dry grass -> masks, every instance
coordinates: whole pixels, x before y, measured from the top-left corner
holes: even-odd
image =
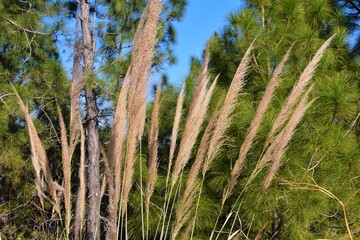
[[[85,217],[86,192],[85,159],[85,151],[86,153],[85,144],[85,135],[81,120],[79,117],[78,122],[79,120],[80,132],[80,163],[78,175],[79,175],[79,186],[77,194],[76,207],[76,209],[74,221],[74,239],[79,240],[77,239],[81,239],[83,226]]]
[[[183,102],[184,98],[184,93],[185,85],[183,85],[178,97],[177,102],[174,120],[171,137],[170,151],[169,153],[168,168],[166,181],[166,185],[168,185],[170,176],[171,169],[172,167],[172,163],[174,156],[179,128],[181,118]]]
[[[84,87],[84,82],[85,80],[81,72],[81,56],[80,45],[81,43],[79,34],[80,22],[80,14],[78,9],[76,15],[75,38],[74,48],[75,52],[74,53],[72,73],[72,77],[70,99],[70,126],[69,131],[70,129],[70,135],[69,148],[70,160],[76,146],[78,142],[78,136],[81,128],[80,124],[78,120],[80,116],[79,115],[79,108],[80,108],[79,104],[81,92]]]
[[[178,208],[176,216],[176,222],[172,234],[173,240],[177,236],[182,226],[188,219],[190,212],[193,208],[192,204],[197,193],[197,186],[195,186],[195,181],[205,158],[205,162],[203,168],[203,178],[210,167],[211,163],[219,149],[220,149],[224,141],[223,136],[231,121],[231,114],[234,108],[238,94],[245,84],[244,80],[250,59],[250,54],[253,48],[253,42],[247,50],[236,72],[221,109],[219,113],[215,112],[212,116],[203,136],[194,162],[190,171],[185,191]],[[208,62],[209,55],[206,55],[205,59],[208,60],[204,63]],[[204,65],[202,69],[206,69]],[[205,77],[200,75],[201,77]]]
[[[250,54],[254,47],[254,42],[250,44],[240,63],[234,76],[229,89],[226,96],[222,109],[220,111],[215,128],[210,141],[209,146],[208,154],[204,164],[203,171],[205,173],[207,172],[215,156],[219,150],[222,146],[224,141],[224,135],[226,130],[229,126],[232,119],[231,115],[236,103],[237,98],[239,93],[242,89],[245,83],[245,78],[248,67],[250,60]]]
[[[129,133],[127,141],[127,152],[124,176],[123,179],[124,182],[122,192],[121,210],[123,215],[125,214],[130,190],[132,185],[132,181],[135,161],[135,153],[138,141],[139,141],[143,133],[146,114],[146,100],[147,82],[154,52],[159,16],[162,9],[162,5],[161,0],[151,0],[148,4],[149,12],[145,23],[144,24],[142,34],[138,34],[134,41],[135,44],[130,73],[131,78],[130,83],[128,99],[128,106],[129,122],[132,122],[129,126]]]
[[[298,102],[299,98],[305,90],[306,87],[309,83],[315,71],[317,66],[321,59],[325,51],[335,36],[334,35],[327,39],[324,43],[318,50],[312,59],[306,67],[302,73],[298,81],[295,85],[290,94],[283,105],[276,119],[273,124],[271,129],[267,137],[267,141],[265,145],[268,146],[273,139],[276,134],[279,130],[282,127],[289,117],[293,108],[296,104]]]
[[[126,108],[130,77],[128,71],[125,77],[120,93],[118,100],[117,107],[114,116],[114,120],[107,157],[109,164],[109,168],[106,169],[106,174],[108,185],[109,192],[108,217],[107,222],[108,224],[107,239],[112,239],[116,238],[117,226],[117,220],[118,206],[121,190],[121,180],[123,167],[124,155],[124,144],[126,139],[127,129],[127,108]]]
[[[161,86],[160,81],[157,87],[155,99],[151,119],[150,133],[149,142],[149,158],[148,171],[146,187],[145,212],[148,218],[150,199],[154,190],[157,177],[158,157],[158,145],[159,123],[159,112],[160,102]]]
[[[206,86],[208,82],[207,66],[209,58],[209,56],[206,56],[202,68],[202,70],[198,79],[197,85],[194,92],[195,100],[193,99],[189,110],[189,114],[186,121],[184,133],[181,140],[179,151],[175,164],[173,172],[171,185],[170,192],[170,196],[173,189],[179,178],[180,174],[190,158],[191,152],[193,148],[205,117],[207,109],[209,103],[214,89],[218,79],[218,75],[215,79],[208,90],[206,92]],[[189,197],[188,201],[184,201],[181,206],[184,211],[181,213],[178,211],[176,223],[172,231],[171,235],[171,239],[175,239],[179,232],[181,228],[186,222],[192,213],[189,211],[191,207],[192,201],[195,191],[191,195],[188,191]],[[196,165],[195,168],[199,168]]]
[[[31,146],[32,154],[32,159],[34,168],[37,175],[37,182],[40,182],[42,184],[38,184],[38,188],[45,186],[41,182],[42,177],[39,178],[42,172],[45,178],[45,181],[47,185],[47,190],[50,194],[52,198],[52,203],[54,209],[58,214],[61,219],[60,204],[60,200],[58,195],[58,191],[64,191],[58,184],[54,182],[50,169],[45,149],[38,135],[33,121],[28,111],[28,110],[14,86],[12,85],[15,94],[20,107],[25,116],[25,118],[28,128]],[[43,196],[43,192],[46,190],[42,188],[39,192],[39,196]]]
[[[190,157],[191,152],[196,140],[198,135],[205,116],[206,110],[214,87],[216,83],[216,79],[213,83],[208,92],[207,91],[208,77],[209,79],[208,69],[209,57],[209,53],[207,50],[200,72],[200,74],[197,80],[187,116],[184,130],[179,147],[179,152],[177,157],[175,163],[173,171],[171,184],[171,188],[173,188],[177,181],[182,170],[187,163]]]
[[[227,199],[231,193],[235,185],[245,163],[246,157],[256,135],[266,111],[268,108],[272,98],[275,91],[279,85],[280,81],[279,77],[286,62],[290,54],[292,47],[290,47],[280,62],[275,69],[263,96],[260,102],[256,112],[250,125],[244,141],[240,149],[239,155],[237,159],[231,172],[231,177],[229,183],[225,192],[223,202]]]
[[[269,186],[272,180],[278,171],[280,166],[280,161],[286,150],[286,148],[292,137],[298,124],[299,124],[304,115],[306,111],[312,104],[315,100],[308,102],[308,98],[314,86],[312,85],[305,93],[301,99],[298,105],[291,116],[288,122],[282,131],[276,138],[273,143],[274,145],[272,153],[272,162],[270,167],[262,183],[262,190],[265,191]]]
[[[118,230],[124,228],[127,233],[127,212],[129,196],[133,183],[134,168],[139,144],[143,135],[146,117],[146,103],[149,77],[157,39],[158,22],[162,8],[161,0],[150,0],[145,8],[135,35],[131,64],[125,77],[117,103],[108,151],[104,160],[109,199],[106,222],[107,239],[119,239]],[[77,135],[80,135],[80,151],[79,184],[74,222],[74,239],[81,239],[85,216],[86,202],[85,159],[85,136],[79,116],[78,108],[80,93],[84,86],[77,63],[79,56],[75,52],[73,73],[74,79],[71,89],[70,132],[69,143],[65,123],[59,108],[64,185],[62,189],[53,179],[44,147],[41,142],[27,108],[14,88],[20,107],[24,114],[28,126],[32,153],[32,160],[36,175],[36,185],[40,201],[44,201],[46,191],[50,194],[54,209],[61,216],[59,195],[64,194],[65,218],[66,233],[69,237],[71,218],[71,158],[77,143]],[[175,222],[172,222],[171,239],[176,239],[185,225],[186,227],[183,237],[192,238],[204,179],[216,155],[225,143],[224,135],[232,121],[232,115],[239,93],[243,88],[254,44],[251,43],[239,65],[227,93],[222,107],[214,111],[202,137],[181,199],[176,202],[177,207]],[[165,197],[164,212],[160,222],[164,220],[162,229],[173,220],[172,209],[168,212],[171,196],[176,201],[178,196],[172,196],[173,189],[177,184],[184,169],[190,160],[203,125],[211,98],[219,76],[210,84],[208,67],[210,55],[207,50],[194,91],[176,157],[175,152],[182,112],[184,97],[184,86],[178,97],[171,138]],[[266,165],[271,164],[261,186],[262,191],[266,191],[278,172],[287,147],[297,127],[307,110],[315,100],[307,101],[313,88],[308,86],[318,64],[325,50],[329,45],[334,35],[322,45],[301,75],[281,109],[267,138],[265,152],[248,180],[249,184]],[[233,191],[267,109],[280,82],[279,78],[290,53],[290,48],[274,71],[262,98],[242,144],[238,157],[231,172],[230,181],[224,192],[222,205]],[[156,92],[150,125],[148,171],[145,195],[145,214],[149,219],[149,204],[157,182],[159,117],[161,87],[159,83]],[[201,183],[197,181],[200,170],[202,170]],[[167,230],[160,235],[167,237]],[[198,195],[197,205],[193,204]],[[119,224],[120,217],[125,223]],[[143,205],[141,194],[141,210]],[[144,228],[142,233],[144,239]]]
[[[61,148],[62,156],[63,172],[64,184],[63,182],[64,191],[64,195],[65,211],[66,215],[65,219],[66,233],[67,238],[68,238],[70,233],[71,211],[71,157],[69,151],[69,143],[68,145],[66,126],[60,108],[58,108],[58,112],[61,137]]]
[[[196,183],[196,179],[201,168],[207,152],[210,140],[213,130],[215,126],[219,111],[214,111],[203,135],[193,164],[189,173],[187,182],[185,190],[180,200],[179,205],[176,212],[176,217],[175,224],[172,235],[174,239],[178,234],[179,230],[183,227],[183,225],[188,219],[191,215],[188,214],[194,209],[193,203],[197,193],[199,189],[199,185]]]
[[[335,35],[333,35],[321,46],[307,66],[304,70],[282,107],[277,117],[274,122],[265,142],[265,147],[267,149],[262,157],[257,164],[255,168],[249,178],[248,185],[256,176],[266,165],[271,160],[274,155],[275,147],[278,145],[275,141],[276,137],[278,140],[281,135],[277,133],[283,124],[288,120],[293,108],[297,104],[299,97],[303,94],[304,90],[309,83],[315,71],[317,66],[323,55],[325,50],[330,44]],[[286,130],[286,126],[283,130]]]

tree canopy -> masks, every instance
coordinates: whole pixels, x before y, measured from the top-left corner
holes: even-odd
[[[177,62],[173,50],[177,39],[174,23],[183,19],[187,5],[187,0],[85,1],[14,1],[0,0],[0,198],[0,239],[128,239],[355,239],[360,236],[360,162],[359,47],[358,32],[360,3],[356,1],[304,0],[247,0],[244,7],[228,14],[226,23],[220,31],[214,32],[207,44],[201,59],[192,58],[181,90],[172,86],[164,76],[156,87],[150,84],[149,75]],[[148,100],[151,93],[155,99]]]

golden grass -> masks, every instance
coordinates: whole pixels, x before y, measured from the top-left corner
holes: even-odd
[[[149,156],[148,171],[146,187],[145,211],[145,212],[148,217],[150,200],[154,190],[157,177],[158,157],[158,145],[159,123],[159,113],[160,103],[161,85],[160,81],[156,90],[156,94],[154,102],[151,120],[149,143]]]
[[[245,163],[246,157],[256,135],[266,111],[268,108],[274,93],[278,86],[279,86],[280,80],[279,78],[283,68],[290,54],[292,47],[290,47],[280,62],[275,69],[269,82],[267,87],[249,127],[244,141],[241,146],[238,157],[231,172],[231,177],[223,198],[223,202],[228,198],[232,191],[235,185]]]
[[[74,239],[79,240],[77,239],[81,239],[85,216],[86,193],[86,178],[85,173],[86,175],[85,166],[85,155],[86,151],[85,146],[85,135],[81,120],[79,117],[78,122],[79,120],[80,132],[80,163],[78,175],[79,175],[79,186],[77,194],[76,204],[76,208],[74,222]]]
[[[290,94],[281,108],[280,112],[275,120],[269,133],[267,137],[267,141],[265,145],[268,146],[273,139],[276,134],[279,130],[282,127],[289,117],[293,108],[297,103],[299,98],[305,90],[306,87],[309,83],[312,78],[319,63],[325,51],[328,47],[336,34],[327,39],[314,55],[314,56],[302,73],[299,79],[293,88]]]
[[[106,222],[106,239],[115,239],[119,237],[117,232],[120,226],[117,216],[121,216],[126,223],[120,227],[127,230],[126,216],[130,192],[133,184],[134,167],[139,143],[143,135],[146,117],[146,103],[148,84],[157,38],[158,22],[162,8],[161,0],[150,0],[145,8],[135,35],[131,64],[125,77],[117,103],[108,151],[104,160],[106,181],[109,199]],[[36,187],[41,203],[45,198],[45,191],[50,194],[53,207],[60,217],[60,195],[64,193],[65,219],[66,235],[69,237],[72,213],[71,198],[71,159],[80,134],[80,149],[79,186],[77,194],[74,223],[74,239],[80,239],[85,219],[86,199],[85,164],[85,136],[78,110],[80,93],[84,86],[77,63],[79,56],[75,52],[73,73],[74,77],[71,88],[71,103],[69,133],[69,143],[65,123],[60,109],[58,109],[60,126],[63,170],[63,187],[58,186],[52,177],[45,149],[41,142],[27,108],[14,87],[14,91],[28,126],[32,155],[32,161],[36,175]],[[172,226],[170,239],[175,239],[186,225],[183,237],[187,238],[192,237],[200,197],[205,176],[217,154],[224,144],[225,140],[224,135],[232,121],[232,114],[239,94],[243,89],[252,51],[254,47],[254,41],[246,51],[237,69],[221,108],[214,111],[202,137],[181,198],[177,203],[175,221]],[[319,62],[334,37],[332,35],[320,48],[304,70],[282,107],[267,137],[264,154],[259,161],[248,181],[249,184],[266,165],[270,165],[266,175],[261,184],[262,191],[266,191],[278,172],[281,165],[281,161],[296,129],[307,110],[315,100],[307,101],[313,88],[308,86]],[[168,168],[166,184],[164,228],[167,218],[171,221],[173,216],[167,212],[173,189],[177,184],[184,169],[190,160],[203,125],[211,98],[219,76],[210,84],[208,64],[211,57],[207,50],[194,91],[176,157],[175,153],[184,101],[184,86],[178,96],[171,138]],[[248,130],[236,161],[231,171],[230,181],[224,192],[222,205],[233,191],[267,109],[280,82],[279,78],[290,53],[290,48],[274,71]],[[149,139],[149,148],[148,171],[145,195],[145,211],[148,220],[150,201],[157,182],[159,117],[161,86],[158,84],[151,119]],[[197,182],[200,170],[202,170],[202,182]],[[198,202],[194,206],[195,196],[198,196]],[[167,229],[165,234],[161,233],[166,239]]]
[[[63,175],[64,181],[63,185],[64,189],[64,195],[65,211],[66,215],[65,219],[66,235],[68,239],[70,233],[71,211],[71,157],[69,151],[69,143],[68,145],[66,126],[60,108],[58,108],[59,124],[60,125],[61,143],[62,160],[63,168]]]
[[[145,23],[144,24],[142,32],[138,34],[134,41],[135,43],[130,74],[131,80],[130,80],[128,100],[128,112],[129,122],[130,122],[128,131],[129,131],[127,142],[127,152],[125,168],[123,180],[124,182],[122,192],[122,198],[121,207],[122,215],[124,215],[126,211],[129,194],[131,188],[135,161],[135,153],[139,139],[140,141],[144,129],[145,119],[147,82],[154,52],[159,16],[162,9],[162,5],[161,0],[150,0],[148,4],[149,12]]]
[[[50,194],[52,198],[52,203],[54,209],[58,214],[61,219],[60,204],[60,200],[58,195],[58,191],[64,191],[58,184],[54,182],[50,169],[45,149],[38,135],[33,121],[28,111],[28,110],[14,86],[12,85],[15,94],[20,107],[25,116],[25,118],[28,128],[29,134],[32,153],[32,159],[34,168],[38,178],[42,172],[45,178],[45,181],[47,185],[47,190]],[[46,189],[41,189],[41,191],[37,191],[40,197]],[[41,183],[42,184],[38,184],[37,188],[45,186]],[[37,179],[37,182],[42,182],[42,176],[41,179]]]
[[[206,54],[199,77],[198,77],[193,96],[189,109],[188,116],[187,115],[184,131],[180,143],[179,147],[179,151],[175,162],[173,172],[172,174],[171,189],[174,187],[179,177],[181,172],[189,160],[192,150],[203,123],[208,105],[217,80],[217,78],[214,80],[211,86],[207,92],[208,76],[208,66],[209,58],[208,54]]]

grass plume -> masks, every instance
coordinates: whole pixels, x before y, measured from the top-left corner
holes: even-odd
[[[78,172],[79,178],[79,187],[77,192],[76,207],[74,223],[74,239],[77,240],[81,239],[83,227],[85,216],[86,192],[86,178],[85,173],[86,175],[85,164],[85,155],[86,151],[85,146],[85,135],[81,120],[79,117],[78,122],[79,120],[80,132],[80,164]]]
[[[200,90],[197,98],[193,99],[192,103],[191,103],[185,126],[184,132],[180,143],[178,156],[177,156],[174,167],[172,177],[171,188],[173,188],[179,178],[181,172],[187,163],[189,161],[192,149],[195,143],[205,117],[206,111],[212,95],[214,89],[217,82],[218,77],[214,80],[208,91],[206,91],[207,80],[204,82],[201,76],[198,81],[199,85],[196,87]]]
[[[280,81],[279,77],[286,62],[290,54],[292,47],[290,47],[280,62],[275,69],[269,82],[267,87],[249,127],[244,141],[240,149],[238,157],[231,172],[231,177],[229,183],[225,192],[223,201],[225,201],[231,193],[235,185],[243,167],[245,163],[246,157],[250,149],[254,139],[257,133],[261,123],[266,111],[267,110],[272,98],[275,91],[279,85]]]
[[[143,32],[134,39],[135,44],[132,62],[130,73],[131,78],[129,88],[128,104],[129,122],[132,122],[129,126],[129,132],[127,141],[128,149],[124,174],[124,183],[122,191],[122,214],[124,215],[126,211],[129,194],[131,188],[135,161],[135,152],[137,147],[137,143],[140,139],[143,133],[145,121],[146,99],[147,82],[154,52],[156,41],[156,37],[158,26],[158,21],[162,7],[161,0],[150,0],[148,4],[149,11],[147,15],[148,15],[143,27]]]
[[[250,60],[250,54],[254,47],[254,42],[252,42],[245,53],[238,67],[231,83],[230,87],[228,91],[222,108],[220,111],[219,116],[217,120],[216,126],[213,133],[209,144],[209,148],[207,158],[204,165],[204,173],[209,169],[212,162],[215,156],[223,144],[225,131],[229,126],[232,119],[231,115],[236,103],[237,98],[239,93],[242,89],[245,83],[245,78],[248,67]]]
[[[169,153],[168,168],[166,181],[166,185],[168,185],[170,174],[172,166],[172,163],[174,156],[179,128],[181,117],[183,104],[184,96],[185,86],[184,84],[178,96],[177,103],[175,113],[174,120],[171,137],[170,151]]]
[[[314,86],[312,85],[304,94],[290,118],[288,122],[282,131],[276,138],[273,143],[274,145],[272,155],[272,161],[267,173],[262,183],[261,188],[264,193],[268,187],[272,180],[278,171],[280,166],[281,159],[285,152],[286,148],[292,137],[298,124],[299,124],[305,113],[307,109],[311,106],[315,99],[308,102],[308,98]]]
[[[108,218],[107,220],[108,224],[107,239],[112,239],[116,238],[117,230],[117,219],[118,207],[119,199],[121,191],[121,180],[123,167],[124,155],[124,144],[126,139],[127,129],[127,108],[126,108],[130,77],[128,71],[125,77],[120,93],[118,100],[117,107],[114,116],[114,120],[110,142],[108,151],[107,156],[109,167],[106,171],[109,193]]]
[[[38,135],[33,121],[28,111],[28,109],[25,105],[15,87],[12,85],[13,90],[15,94],[21,110],[25,116],[25,118],[28,128],[31,147],[33,158],[34,167],[37,174],[40,173],[40,168],[45,178],[45,181],[47,185],[47,190],[50,194],[52,198],[52,202],[54,210],[58,213],[59,217],[61,217],[60,204],[60,200],[58,194],[58,190],[63,190],[59,185],[54,182],[50,169],[45,149]],[[44,189],[41,190],[44,192]]]
[[[149,209],[150,199],[152,195],[154,190],[157,177],[158,157],[158,145],[159,123],[159,112],[160,102],[161,86],[160,81],[156,89],[156,93],[153,108],[151,119],[150,133],[149,142],[149,156],[148,171],[146,187],[145,211],[147,219],[147,229],[148,227]]]
[[[66,126],[60,108],[58,108],[59,123],[60,127],[61,139],[61,146],[63,170],[64,186],[63,184],[64,189],[64,193],[65,215],[66,213],[65,219],[66,235],[68,239],[70,233],[71,211],[71,157],[69,151],[69,143],[68,145]]]
[[[336,34],[333,34],[330,38],[326,40],[323,44],[317,51],[312,59],[306,67],[302,73],[299,79],[293,88],[290,94],[281,108],[280,112],[275,120],[269,133],[267,137],[267,142],[265,143],[266,147],[273,139],[275,135],[287,120],[289,117],[293,108],[299,99],[304,90],[309,83],[312,78],[317,67],[325,51],[328,47],[332,41]]]

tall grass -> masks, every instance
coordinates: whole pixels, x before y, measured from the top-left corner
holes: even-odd
[[[197,81],[181,135],[180,131],[185,91],[183,87],[178,96],[169,149],[168,163],[161,212],[159,217],[151,216],[151,202],[158,178],[159,115],[161,92],[161,84],[158,85],[151,116],[149,138],[149,150],[145,196],[143,200],[142,173],[140,181],[141,207],[141,217],[146,216],[146,225],[141,228],[143,238],[149,239],[149,222],[151,218],[158,219],[158,233],[153,239],[176,239],[183,232],[183,239],[193,238],[203,185],[208,171],[212,167],[212,163],[226,141],[225,135],[228,128],[233,121],[233,114],[239,93],[243,90],[248,69],[251,65],[251,53],[256,46],[254,41],[246,51],[237,69],[223,103],[216,108],[205,127],[204,123],[208,116],[208,107],[220,75],[211,81],[209,70],[210,53],[206,52],[199,76]],[[129,238],[127,217],[131,190],[135,188],[133,184],[136,161],[138,152],[142,153],[142,143],[146,120],[146,103],[150,72],[155,51],[159,18],[162,8],[161,0],[149,0],[138,26],[135,36],[131,64],[124,79],[117,103],[110,140],[105,159],[105,168],[104,172],[107,185],[107,213],[103,215],[107,239],[118,239],[120,235]],[[67,238],[73,231],[75,239],[82,239],[86,206],[85,192],[86,188],[85,167],[85,137],[78,108],[80,93],[82,85],[81,80],[72,82],[70,121],[69,127],[70,137],[68,142],[66,125],[59,108],[59,120],[61,137],[63,176],[62,187],[53,180],[45,149],[37,133],[35,126],[26,106],[14,88],[15,93],[28,127],[32,153],[32,161],[36,175],[35,185],[41,202],[49,201],[58,215],[62,216],[61,205],[65,207],[65,229]],[[248,179],[249,184],[266,165],[270,165],[260,187],[264,191],[268,188],[278,172],[287,147],[302,118],[315,99],[309,100],[313,86],[308,87],[317,65],[334,36],[332,36],[320,48],[303,72],[282,107],[272,126],[265,143],[264,153]],[[250,149],[258,132],[265,114],[280,83],[280,76],[291,53],[291,47],[276,67],[248,129],[236,160],[230,171],[230,180],[223,194],[219,216],[222,212],[225,201],[233,194]],[[76,197],[76,209],[74,219],[72,219],[72,205],[71,180],[72,156],[78,142],[80,142],[79,188]],[[185,169],[192,162],[185,186],[181,187],[180,183]],[[214,219],[214,230],[217,226],[217,220]],[[60,195],[65,196],[62,202]],[[74,228],[70,227],[73,220]],[[195,161],[190,161],[193,155]],[[196,149],[198,139],[200,143]],[[47,193],[51,198],[46,197]]]
[[[148,240],[149,217],[150,200],[155,188],[156,181],[157,177],[158,159],[158,145],[159,123],[159,111],[161,88],[161,84],[159,83],[156,89],[156,94],[152,113],[151,120],[150,132],[149,141],[149,162],[147,179],[146,186],[145,212],[146,216],[146,235]]]

